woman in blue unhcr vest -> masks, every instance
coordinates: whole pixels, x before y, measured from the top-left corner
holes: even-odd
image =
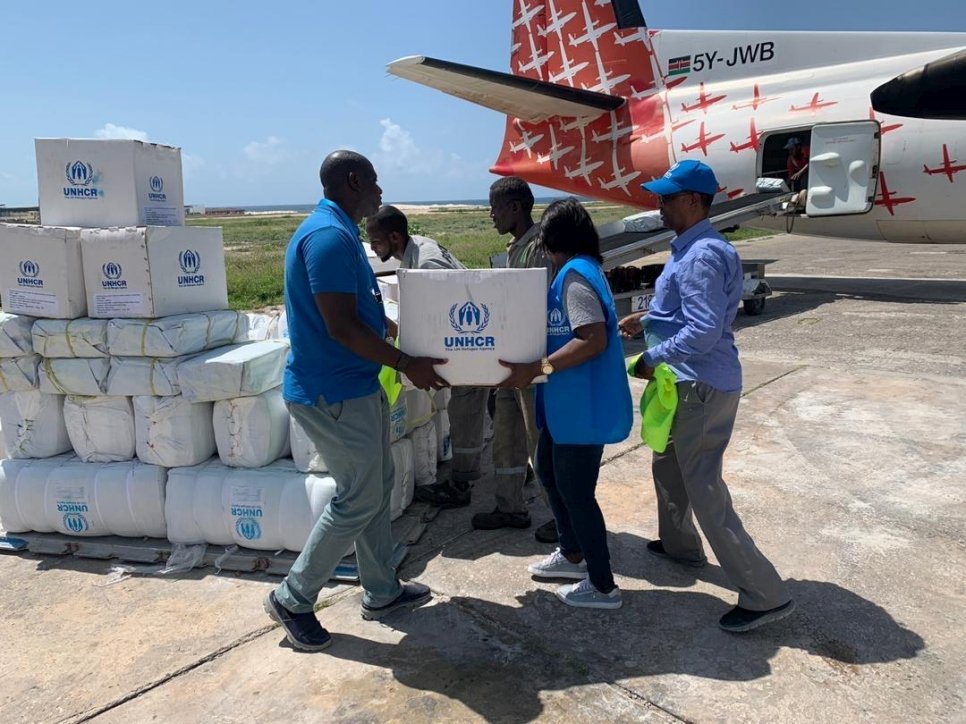
[[[526,387],[537,375],[547,375],[546,383],[537,387],[537,421],[541,431],[536,454],[536,471],[547,492],[559,534],[559,547],[546,559],[527,568],[538,579],[577,579],[575,584],[562,586],[555,594],[566,604],[579,607],[614,609],[621,607],[621,595],[612,575],[605,524],[595,493],[604,445],[625,440],[632,426],[632,402],[624,370],[623,351],[614,301],[602,269],[598,235],[586,209],[572,197],[549,204],[540,221],[541,242],[558,270],[548,293],[547,357],[533,363],[500,363],[512,370],[503,387]]]

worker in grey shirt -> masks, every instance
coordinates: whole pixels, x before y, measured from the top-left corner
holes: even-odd
[[[481,455],[484,443],[483,418],[489,388],[458,386],[452,388],[452,397],[448,406],[453,454],[451,479],[415,489],[414,499],[447,508],[462,507],[471,503],[470,483],[481,476]],[[367,221],[367,233],[372,251],[384,262],[393,257],[399,260],[401,269],[442,270],[460,270],[466,268],[446,249],[428,237],[409,234],[408,219],[398,208],[384,204]]]
[[[523,494],[529,462],[534,457],[538,434],[533,386],[520,389],[499,388],[495,394],[493,457],[496,506],[493,511],[477,513],[472,519],[473,528],[487,530],[507,527],[528,528],[531,522]],[[498,233],[513,235],[507,246],[507,266],[511,268],[547,268],[547,285],[552,277],[552,262],[540,243],[539,224],[535,224],[532,217],[534,198],[529,185],[522,178],[511,176],[499,179],[491,185],[489,197],[490,215]],[[547,525],[539,527],[538,532],[546,530],[551,542],[557,538],[554,522],[550,521]]]

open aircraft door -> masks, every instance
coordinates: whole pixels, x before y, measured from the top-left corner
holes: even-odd
[[[809,183],[805,210],[808,217],[830,216],[867,213],[873,206],[877,184],[880,153],[880,126],[874,120],[814,125],[811,131],[809,165]]]

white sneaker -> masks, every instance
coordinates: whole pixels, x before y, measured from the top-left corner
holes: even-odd
[[[608,594],[602,593],[594,587],[589,578],[585,578],[578,583],[561,586],[556,592],[557,597],[568,605],[576,607],[607,609],[619,609],[622,605],[621,591],[617,586]]]
[[[539,578],[557,579],[562,578],[580,580],[586,578],[587,574],[586,562],[572,563],[563,555],[559,547],[541,562],[528,565],[528,572]]]

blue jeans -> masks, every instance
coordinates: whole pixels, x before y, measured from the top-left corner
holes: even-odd
[[[545,489],[555,518],[561,552],[566,555],[582,554],[586,562],[591,583],[602,593],[609,593],[615,586],[611,569],[605,522],[595,496],[595,492],[604,445],[567,445],[555,443],[547,427],[541,433],[536,453],[536,471]]]
[[[365,605],[377,607],[388,604],[400,594],[401,587],[392,564],[393,546],[390,525],[390,500],[395,474],[389,440],[389,408],[382,390],[370,395],[328,405],[321,398],[316,406],[287,403],[290,413],[316,445],[336,483],[336,495],[325,507],[300,554],[275,593],[282,606],[294,613],[311,612],[321,591],[350,546],[355,542],[356,556]]]

